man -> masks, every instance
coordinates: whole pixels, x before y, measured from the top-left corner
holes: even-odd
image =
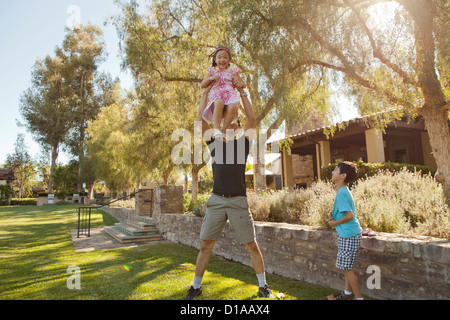
[[[198,121],[202,121],[202,133],[211,153],[214,185],[212,194],[207,203],[206,214],[203,221],[200,234],[201,248],[197,258],[194,282],[187,293],[186,300],[191,300],[202,293],[201,284],[204,273],[209,263],[211,253],[216,240],[220,237],[225,223],[229,220],[241,243],[244,243],[250,254],[252,265],[256,273],[259,285],[258,295],[262,297],[275,298],[265,279],[265,271],[263,258],[256,240],[253,219],[249,209],[246,195],[245,174],[245,166],[250,148],[250,141],[253,137],[255,130],[255,115],[251,104],[242,88],[238,89],[242,100],[246,121],[244,135],[237,139],[234,131],[241,128],[239,122],[230,125],[224,138],[215,140],[210,134],[211,130],[207,122],[203,119],[202,115],[207,103],[207,95],[211,86],[204,89],[198,112]],[[236,110],[226,110],[231,113]]]

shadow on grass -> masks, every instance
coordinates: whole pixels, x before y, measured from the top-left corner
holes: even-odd
[[[57,206],[53,207],[0,207],[0,285],[1,299],[50,300],[94,299],[100,300],[180,300],[184,298],[193,280],[198,250],[177,244],[153,244],[137,247],[76,253],[71,240],[70,229],[76,226],[76,208],[72,206]],[[204,294],[198,299],[222,300],[231,299],[245,300],[257,298],[257,280],[253,268],[212,256],[203,283]],[[288,299],[322,299],[336,290],[311,285],[274,275],[267,274],[267,279],[273,291],[285,293]],[[81,290],[72,290],[68,288],[67,283],[72,274],[67,272],[70,266],[80,267],[80,278]],[[94,216],[93,226],[115,223],[107,214],[101,211],[93,210]]]

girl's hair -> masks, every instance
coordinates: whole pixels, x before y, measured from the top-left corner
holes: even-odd
[[[210,57],[212,56],[212,67],[216,67],[217,65],[216,61],[215,63],[216,55],[217,57],[218,52],[223,50],[227,51],[230,57],[230,61],[231,59],[231,53],[229,49],[225,47],[219,47],[214,51],[215,52],[211,54]]]
[[[346,161],[340,162],[342,163],[337,164],[337,166],[339,169],[340,174],[346,174],[346,177],[344,181],[346,183],[350,183],[354,181],[356,179],[357,175],[357,168],[355,164],[351,162]]]

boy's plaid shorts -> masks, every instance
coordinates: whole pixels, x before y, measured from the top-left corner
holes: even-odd
[[[336,266],[338,269],[348,271],[353,270],[354,265],[361,245],[361,234],[359,234],[349,238],[344,238],[338,237],[338,253],[337,257]]]

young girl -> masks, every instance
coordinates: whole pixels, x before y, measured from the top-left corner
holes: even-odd
[[[231,123],[237,121],[238,117],[238,111],[240,100],[239,94],[234,90],[233,79],[235,79],[235,84],[240,87],[245,88],[245,84],[239,76],[240,68],[229,69],[231,58],[231,53],[226,47],[218,47],[212,55],[212,67],[208,69],[208,74],[201,84],[202,89],[206,87],[215,80],[215,82],[208,95],[210,104],[204,109],[203,118],[207,121],[214,124],[214,129],[218,130],[213,134],[216,138],[224,134]],[[223,127],[221,128],[221,123],[223,119]]]

